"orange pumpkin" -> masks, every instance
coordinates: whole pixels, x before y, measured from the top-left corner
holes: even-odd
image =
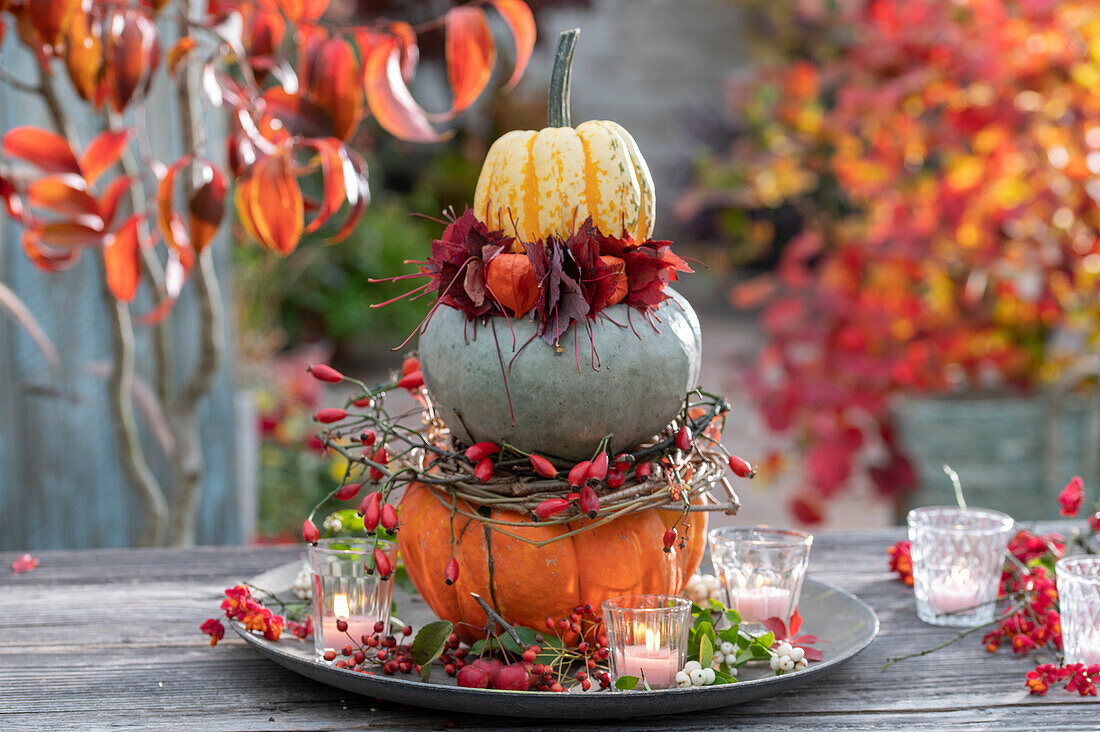
[[[485,627],[486,615],[469,593],[477,593],[508,621],[541,630],[546,617],[560,618],[570,613],[575,606],[590,603],[596,608],[608,597],[627,594],[679,594],[703,557],[708,514],[692,514],[684,550],[674,547],[670,553],[663,552],[661,539],[665,529],[679,520],[679,512],[652,510],[626,515],[612,522],[541,547],[525,543],[482,522],[456,514],[454,519],[455,555],[461,571],[454,585],[446,585],[443,572],[451,556],[450,501],[422,483],[410,484],[401,503],[402,526],[397,538],[408,574],[427,603],[440,618],[456,623],[456,632],[467,642],[483,635],[476,629]],[[547,525],[530,522],[529,526],[500,528],[535,541],[556,537],[590,522],[587,518],[563,525]],[[492,510],[492,518],[525,523],[528,519],[515,512]],[[467,512],[475,512],[461,500],[458,507]]]

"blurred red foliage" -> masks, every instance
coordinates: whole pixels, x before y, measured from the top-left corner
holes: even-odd
[[[1016,0],[873,1],[799,4],[817,38],[808,47],[815,59],[788,62],[735,99],[747,126],[728,156],[710,161],[680,209],[690,212],[704,201],[730,210],[773,211],[783,207],[796,211],[801,231],[782,247],[776,269],[739,287],[730,297],[738,307],[763,307],[761,322],[769,338],[749,381],[771,429],[795,428],[804,439],[809,494],[794,501],[800,515],[841,488],[856,467],[865,468],[880,491],[891,495],[914,484],[913,468],[897,446],[889,426],[890,398],[900,392],[947,392],[969,389],[1029,388],[1073,375],[1100,335],[1100,216],[1100,10],[1093,3]]]

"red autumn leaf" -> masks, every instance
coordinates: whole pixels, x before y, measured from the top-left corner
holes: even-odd
[[[190,36],[184,36],[175,43],[169,51],[166,57],[166,63],[168,71],[171,75],[177,74],[180,66],[186,57],[193,51],[196,46],[195,40]]]
[[[105,228],[110,228],[113,224],[114,219],[121,197],[129,190],[132,180],[129,176],[120,176],[112,181],[105,192],[99,198],[98,203],[100,216],[104,223]]]
[[[255,236],[262,245],[280,254],[289,254],[297,245],[304,231],[304,200],[297,180],[290,169],[289,161],[284,153],[262,158],[254,167],[247,183],[247,190],[238,197],[238,210],[240,210],[242,195],[246,200],[247,211],[241,215],[242,220],[247,216],[253,227]]]
[[[77,223],[65,221],[46,224],[37,228],[37,237],[40,242],[49,246],[64,248],[103,245],[105,236],[104,231]]]
[[[22,219],[23,209],[21,199],[12,182],[0,174],[0,200],[2,200],[7,214],[12,218],[18,221]]]
[[[419,49],[415,30],[409,23],[402,21],[397,21],[389,24],[389,31],[397,37],[401,53],[400,62],[403,79],[407,82],[411,81],[415,73],[419,58]]]
[[[299,23],[315,21],[321,17],[329,5],[329,0],[277,0],[277,4],[291,21]],[[270,2],[265,2],[264,5],[274,5]]]
[[[31,23],[44,43],[51,46],[58,44],[68,27],[74,13],[80,7],[80,0],[26,0],[24,12],[28,14]]]
[[[14,575],[18,575],[22,573],[34,570],[39,564],[39,560],[28,553],[24,553],[13,562],[11,566]]]
[[[797,329],[804,322],[806,315],[806,309],[802,302],[798,300],[788,298],[774,301],[764,312],[762,318],[763,324],[768,331],[775,334],[789,333]]]
[[[488,83],[496,57],[495,44],[484,12],[480,8],[466,5],[453,8],[445,15],[446,39],[445,47],[448,75],[453,95],[451,114],[457,114],[471,105]]]
[[[183,224],[182,217],[174,211],[174,202],[175,180],[181,168],[189,162],[191,156],[184,156],[171,165],[165,172],[158,185],[157,200],[157,223],[163,237],[169,248],[178,253],[191,250],[190,238]]]
[[[104,63],[101,17],[92,15],[93,8],[80,7],[73,15],[66,34],[65,51],[65,64],[74,87],[81,98],[98,106],[101,99],[99,94],[102,68]]]
[[[485,274],[487,286],[499,303],[510,310],[517,317],[522,317],[534,307],[539,297],[538,283],[529,259],[525,254],[509,253],[500,253],[489,262]]]
[[[349,233],[365,207],[368,191],[358,163],[353,160],[353,155],[342,142],[334,138],[312,139],[302,143],[317,152],[320,159],[323,185],[323,198],[317,212],[305,228],[306,234],[316,231],[334,215],[346,201],[351,207],[348,220],[333,240],[337,242]]]
[[[112,106],[116,112],[121,112],[137,94],[144,94],[150,84],[152,76],[159,62],[159,44],[156,24],[142,13],[131,9],[117,11],[105,22],[107,49],[105,55],[106,80]]]
[[[291,93],[280,87],[272,87],[264,92],[263,97],[265,113],[258,125],[261,135],[270,142],[281,143],[293,135],[306,138],[325,137],[331,135],[332,127],[328,112],[314,102],[298,93]]]
[[[80,258],[80,248],[57,249],[43,244],[40,239],[40,229],[33,227],[25,227],[21,243],[25,254],[34,265],[45,271],[54,272],[60,271],[73,265]]]
[[[305,228],[305,232],[312,233],[321,227],[341,206],[349,196],[349,190],[345,185],[345,167],[344,163],[346,159],[340,142],[330,139],[312,140],[306,144],[317,151],[321,164],[323,187],[323,196],[321,205],[314,217]]]
[[[536,26],[534,17],[529,7],[521,0],[490,0],[491,4],[501,15],[512,34],[516,48],[515,66],[512,74],[504,88],[506,90],[513,89],[522,77],[531,56],[536,38]]]
[[[65,139],[56,133],[30,126],[12,128],[3,138],[2,149],[5,154],[32,163],[45,172],[71,173],[81,175],[82,171],[71,148]]]
[[[202,182],[194,191],[189,202],[191,246],[197,252],[202,252],[215,235],[224,215],[225,199],[227,188],[225,178],[221,170],[207,161],[198,161],[198,177]]]
[[[140,278],[140,240],[138,228],[142,215],[133,215],[125,222],[103,252],[108,287],[117,299],[126,302],[131,301],[136,293]]]
[[[401,75],[400,60],[400,49],[396,40],[386,37],[371,44],[364,70],[366,94],[370,109],[381,127],[398,138],[413,142],[436,142],[445,138],[432,128],[424,111],[414,100]]]
[[[80,160],[80,165],[89,186],[93,184],[100,174],[118,162],[131,137],[131,129],[116,131],[106,130],[93,139],[84,152]]]
[[[824,496],[828,496],[843,485],[849,474],[855,449],[842,439],[829,439],[816,442],[806,458],[810,481]]]
[[[347,140],[356,132],[364,112],[363,90],[360,81],[359,64],[351,44],[342,38],[333,38],[313,45],[306,88],[311,99],[317,106],[326,111],[331,121],[331,128],[334,135],[342,140]]]
[[[99,203],[84,190],[84,179],[69,174],[43,177],[32,181],[27,189],[27,200],[32,206],[51,210],[58,213],[79,216],[99,216]]]
[[[247,13],[245,24],[246,29],[242,34],[243,45],[246,52],[249,57],[273,55],[282,44],[285,36],[286,26],[282,16],[278,12],[249,7],[241,6],[240,10]]]
[[[776,290],[776,285],[774,277],[767,275],[760,275],[736,285],[730,292],[729,300],[734,307],[745,309],[757,307],[772,297]]]
[[[626,297],[629,292],[629,281],[626,273],[625,264],[622,259],[602,254],[599,258],[611,271],[614,276],[614,288],[607,300],[606,306],[614,305],[620,302]]]
[[[804,524],[816,524],[821,522],[824,517],[820,496],[810,493],[806,493],[792,499],[789,503],[789,509],[796,519]]]
[[[361,155],[351,150],[346,145],[340,145],[341,157],[344,164],[343,178],[345,191],[350,208],[342,228],[328,242],[336,243],[344,240],[353,232],[370,200],[370,195],[366,172],[366,164]]]

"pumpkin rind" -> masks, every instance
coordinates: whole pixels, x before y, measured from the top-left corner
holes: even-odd
[[[478,218],[490,228],[518,238],[521,243],[545,239],[550,236],[568,238],[590,215],[599,231],[606,235],[620,237],[629,236],[638,241],[649,239],[654,228],[655,194],[651,175],[634,140],[624,128],[614,122],[594,120],[583,123],[576,128],[545,128],[540,131],[514,131],[505,134],[492,145],[486,157],[476,188],[473,209]]]
[[[663,429],[682,407],[684,395],[696,386],[700,369],[701,335],[698,320],[688,301],[669,287],[664,290],[669,297],[654,311],[659,324],[656,329],[623,302],[604,309],[605,316],[586,323],[592,334],[574,326],[560,338],[567,351],[560,354],[539,341],[523,346],[535,337],[537,324],[529,318],[491,321],[489,326],[466,322],[465,314],[452,308],[439,308],[420,337],[418,348],[423,377],[441,418],[464,443],[508,442],[524,450],[578,462],[591,456],[594,444],[613,432],[613,450],[629,450]],[[598,371],[589,366],[593,342],[600,358]],[[507,390],[500,366],[501,359],[507,367]]]
[[[678,516],[678,512],[650,510],[627,515],[608,523],[538,548],[518,540],[479,521],[455,515],[455,555],[460,567],[458,580],[449,587],[444,580],[445,567],[450,557],[450,507],[425,484],[414,483],[409,486],[401,502],[402,527],[397,536],[406,571],[423,598],[437,615],[456,624],[456,632],[467,642],[481,636],[476,629],[485,626],[485,613],[469,594],[475,591],[510,622],[541,630],[546,616],[558,618],[568,615],[577,604],[591,603],[597,607],[606,599],[619,594],[678,593],[700,563],[705,543],[705,518],[692,517],[692,530],[686,537],[686,549],[664,553],[660,540],[666,525]],[[506,531],[540,541],[572,530],[590,521],[583,519],[564,525],[531,524],[523,527],[503,527]],[[512,512],[493,511],[493,517],[509,521],[526,521],[524,517]]]

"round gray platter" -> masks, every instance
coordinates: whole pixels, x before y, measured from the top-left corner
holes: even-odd
[[[735,705],[766,696],[783,693],[833,672],[868,646],[878,633],[879,623],[874,611],[860,599],[836,587],[808,578],[804,583],[799,610],[804,620],[800,632],[818,636],[825,660],[811,664],[805,670],[781,676],[772,675],[766,664],[753,664],[741,670],[741,681],[735,684],[685,689],[621,692],[572,690],[568,693],[526,692],[460,688],[438,668],[432,672],[432,683],[423,683],[413,676],[367,675],[334,667],[314,657],[312,641],[299,641],[287,633],[280,642],[272,642],[245,630],[239,622],[230,625],[252,648],[292,671],[340,689],[388,701],[451,712],[533,718],[585,719],[638,717],[696,711]],[[401,618],[417,627],[436,618],[418,596],[406,594],[395,587],[394,595]],[[270,589],[290,587],[299,564],[285,565],[251,580],[256,586]]]

